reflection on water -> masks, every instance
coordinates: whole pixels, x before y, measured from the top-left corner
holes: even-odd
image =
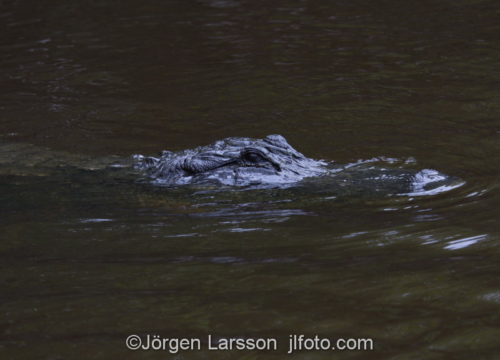
[[[6,155],[0,158],[0,303],[3,316],[0,322],[0,359],[66,358],[125,359],[164,359],[170,353],[126,350],[125,338],[132,334],[204,339],[202,351],[179,351],[177,359],[287,358],[430,359],[498,359],[498,306],[499,174],[499,89],[498,4],[492,1],[441,1],[413,3],[393,1],[303,1],[299,0],[93,1],[79,2],[3,1],[0,5],[0,83],[0,141],[18,149],[32,144],[67,153],[56,161],[35,150],[8,163]],[[434,169],[466,180],[462,186],[428,196],[343,197],[328,188],[223,192],[192,191],[140,185],[120,170],[87,173],[108,166],[109,155],[152,154],[164,149],[174,151],[205,145],[229,136],[260,138],[273,133],[283,135],[297,150],[311,158],[358,166],[380,160],[392,168]],[[331,338],[373,338],[376,350],[343,352],[301,351],[287,356],[287,340],[293,334]],[[207,351],[208,337],[279,338],[279,351]],[[53,161],[43,171],[29,164],[37,161]]]
[[[469,246],[487,238],[487,235],[476,235],[478,236],[474,236],[457,240],[451,241],[450,241],[448,246],[444,248],[447,249],[454,250],[463,248]]]

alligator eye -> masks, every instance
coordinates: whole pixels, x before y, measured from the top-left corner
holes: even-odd
[[[244,159],[251,162],[256,163],[261,162],[266,160],[260,155],[255,153],[247,153],[244,155]]]

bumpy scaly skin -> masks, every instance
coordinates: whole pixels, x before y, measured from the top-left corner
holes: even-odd
[[[261,140],[234,137],[218,141],[210,145],[190,150],[185,150],[175,154],[164,150],[159,158],[150,157],[142,158],[135,167],[144,170],[147,175],[164,183],[173,185],[190,184],[219,184],[237,186],[269,184],[286,184],[295,183],[307,177],[313,177],[325,174],[324,162],[309,159],[291,147],[281,135],[271,135]]]
[[[158,158],[138,156],[135,168],[143,170],[146,175],[163,184],[175,186],[180,185],[205,185],[210,184],[235,186],[286,187],[302,183],[304,179],[323,177],[333,178],[332,186],[351,186],[391,188],[393,192],[422,192],[442,186],[456,186],[458,179],[428,169],[419,171],[395,169],[389,170],[367,166],[358,166],[348,169],[341,166],[334,167],[326,162],[309,159],[291,147],[281,135],[271,135],[261,140],[234,137],[218,141],[210,145],[176,153],[163,151]]]

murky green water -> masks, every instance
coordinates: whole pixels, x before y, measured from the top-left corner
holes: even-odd
[[[499,3],[492,1],[324,1],[150,0],[65,2],[1,1],[0,6],[0,142],[32,144],[85,157],[155,153],[164,149],[175,151],[207,144],[229,136],[263,137],[276,132],[307,157],[349,163],[381,157],[402,160],[415,159],[408,167],[433,169],[465,179],[463,187],[436,196],[332,199],[317,192],[291,190],[224,193],[201,193],[147,186],[112,172],[98,172],[84,177],[69,155],[66,166],[45,174],[13,174],[0,176],[0,359],[8,359],[472,359],[500,358],[500,227],[499,146],[500,120],[500,46]],[[288,355],[290,335],[334,339],[373,339],[374,351],[302,350]],[[124,341],[130,335],[201,339],[201,349],[180,351],[128,350]],[[221,338],[277,338],[278,351],[208,350]]]

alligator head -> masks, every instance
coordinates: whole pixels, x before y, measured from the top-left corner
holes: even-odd
[[[136,167],[145,171],[146,175],[168,185],[198,184],[219,184],[235,186],[260,185],[283,185],[298,182],[307,177],[316,177],[326,173],[325,162],[309,159],[291,147],[281,135],[271,135],[261,140],[235,137],[218,141],[210,145],[176,153],[164,151],[157,157],[140,157]]]

